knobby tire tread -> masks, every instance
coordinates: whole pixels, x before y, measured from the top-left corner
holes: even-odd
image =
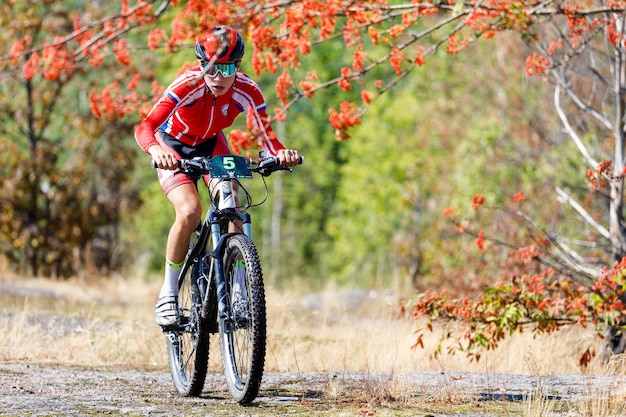
[[[249,332],[252,345],[250,363],[246,365],[249,369],[247,382],[241,391],[236,385],[236,381],[230,380],[226,371],[229,388],[234,400],[241,404],[248,404],[254,400],[258,394],[263,376],[266,347],[266,308],[264,287],[261,266],[257,251],[252,241],[246,235],[238,234],[230,238],[226,249],[224,269],[227,274],[232,266],[227,263],[234,260],[232,253],[239,251],[243,256],[246,267],[247,285],[249,289],[251,321]],[[223,363],[225,370],[229,367],[237,369],[237,363],[229,363],[232,357],[226,349],[224,338],[229,336],[224,334],[224,329],[220,327],[220,340]],[[221,327],[224,321],[220,320]]]
[[[192,340],[190,333],[181,333],[178,339],[179,343],[186,341],[186,348],[190,348],[189,344],[193,345],[193,353],[191,358],[185,353],[183,360],[188,359],[193,362],[193,368],[187,371],[178,367],[180,358],[175,346],[167,338],[168,356],[173,382],[179,394],[183,396],[192,397],[197,397],[202,393],[208,368],[209,350],[209,332],[207,331],[208,321],[197,315],[195,322],[197,326],[197,339]],[[186,269],[184,277],[180,280],[179,297],[179,305],[189,309],[192,305],[200,312],[202,307],[198,298],[192,302],[192,274],[195,268],[191,266]],[[184,299],[186,293],[189,293],[189,300]],[[197,290],[197,284],[194,289]]]

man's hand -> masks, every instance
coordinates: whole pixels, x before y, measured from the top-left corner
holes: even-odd
[[[149,148],[148,152],[156,163],[159,168],[167,170],[174,170],[178,168],[178,160],[176,154],[168,151],[159,145],[154,145]]]
[[[278,150],[277,157],[281,165],[285,167],[292,167],[298,165],[300,162],[300,156],[297,150],[286,149]]]

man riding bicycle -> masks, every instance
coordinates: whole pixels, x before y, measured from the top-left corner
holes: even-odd
[[[190,237],[201,220],[202,208],[196,185],[197,178],[192,178],[178,169],[178,160],[200,156],[231,155],[223,130],[231,126],[238,115],[245,111],[254,122],[263,139],[263,152],[267,155],[276,156],[283,166],[290,167],[297,165],[300,158],[297,150],[285,149],[276,136],[267,120],[266,106],[260,87],[239,69],[244,52],[244,44],[241,35],[231,27],[219,26],[197,38],[194,50],[200,66],[196,69],[187,71],[175,79],[136,130],[135,137],[139,145],[156,162],[158,177],[163,190],[175,209],[175,219],[167,238],[164,281],[155,307],[157,323],[164,328],[178,323],[178,279],[188,250]],[[207,175],[203,180],[208,187],[211,180]],[[214,64],[208,68],[214,58]]]

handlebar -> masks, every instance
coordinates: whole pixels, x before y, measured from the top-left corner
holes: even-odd
[[[291,171],[291,168],[282,166],[277,158],[273,156],[261,159],[258,162],[253,159],[246,159],[246,163],[249,167],[250,171],[258,173],[263,176],[270,176],[274,171],[285,170]],[[186,159],[178,160],[178,166],[182,171],[204,174],[209,174],[211,169],[210,166],[210,162],[211,158],[201,157],[197,157],[192,159]],[[158,168],[156,161],[152,160],[150,166],[154,169]],[[298,164],[304,164],[304,157],[300,156]]]
[[[269,176],[273,172],[280,170],[286,170],[291,171],[291,168],[282,166],[277,158],[272,156],[259,161],[256,168],[251,168],[251,171],[256,172],[264,176]],[[298,164],[304,164],[304,157],[300,155]]]
[[[183,159],[177,161],[178,168],[187,171],[200,171],[209,170],[208,161],[211,159],[198,157],[191,159]],[[156,169],[158,168],[157,162],[151,159],[151,168]]]

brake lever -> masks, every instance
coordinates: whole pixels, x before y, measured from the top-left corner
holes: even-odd
[[[269,176],[273,172],[277,171],[282,170],[293,172],[292,168],[281,165],[276,157],[272,157],[270,158],[264,159],[259,162],[258,168],[254,170],[263,176]],[[302,164],[304,161],[304,157],[301,156],[300,159],[299,164]]]
[[[205,170],[208,168],[204,158],[200,157],[196,157],[190,160],[186,160],[183,167],[181,163],[181,167],[187,171],[191,170],[188,168],[194,168],[197,170]]]

